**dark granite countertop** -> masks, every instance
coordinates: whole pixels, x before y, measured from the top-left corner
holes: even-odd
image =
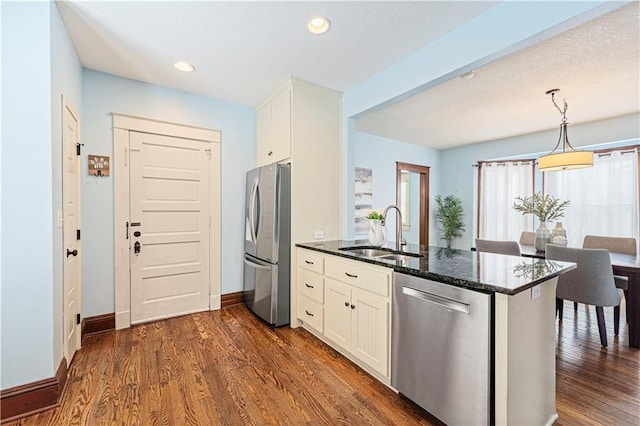
[[[405,261],[371,258],[347,252],[344,248],[351,247],[371,247],[366,240],[338,240],[318,242],[299,243],[295,246],[345,258],[394,269],[394,271],[439,282],[483,292],[514,295],[556,276],[575,268],[575,264],[571,263],[526,257],[511,256],[429,246],[407,245],[404,251],[422,255],[422,257],[412,257]],[[382,248],[394,249],[394,245],[387,245]]]

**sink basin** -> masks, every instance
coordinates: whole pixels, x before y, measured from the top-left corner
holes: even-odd
[[[399,252],[391,249],[370,247],[346,247],[338,249],[348,253],[366,257],[387,260],[395,260],[406,261],[412,258],[419,258],[424,256],[419,254],[404,252]]]
[[[346,251],[353,254],[356,254],[368,257],[376,257],[381,256],[388,255],[392,253],[391,251],[379,249],[369,248],[345,248],[340,250]]]
[[[411,254],[397,254],[393,253],[395,254],[388,254],[380,256],[376,256],[376,258],[384,260],[389,260],[400,261],[404,263],[412,259],[422,257],[421,255]]]

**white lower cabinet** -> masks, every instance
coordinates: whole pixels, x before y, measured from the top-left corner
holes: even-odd
[[[390,368],[389,364],[390,344],[391,269],[349,260],[331,255],[322,255],[317,252],[302,249],[298,249],[298,317],[305,326],[316,332],[328,343],[382,380],[388,383],[390,376]]]
[[[384,376],[388,377],[389,343],[389,300],[384,298],[327,277],[325,285],[325,321],[324,334],[326,338],[349,352],[357,358]]]

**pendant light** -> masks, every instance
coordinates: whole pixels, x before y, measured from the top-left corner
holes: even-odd
[[[551,95],[551,100],[562,116],[562,121],[560,125],[560,135],[557,143],[552,152],[538,159],[538,167],[540,171],[560,171],[584,168],[593,166],[593,153],[590,151],[584,151],[576,150],[569,142],[567,134],[567,119],[566,115],[567,107],[567,103],[565,99],[562,110],[555,101],[555,94],[560,89],[551,89],[545,93]],[[562,150],[558,149],[562,142]]]

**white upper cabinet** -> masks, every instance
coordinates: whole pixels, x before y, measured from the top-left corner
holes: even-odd
[[[282,87],[258,108],[256,120],[257,132],[256,138],[257,144],[257,165],[260,166],[289,159],[291,156],[291,130],[292,126],[291,117],[291,85],[288,84]]]

